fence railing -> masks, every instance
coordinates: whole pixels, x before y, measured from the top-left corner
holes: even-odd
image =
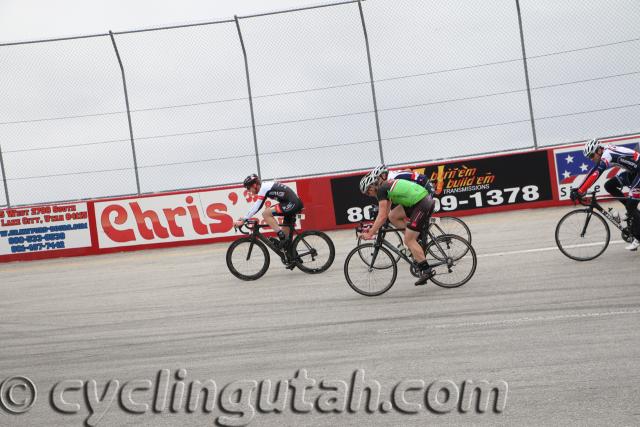
[[[549,5],[545,10],[535,0],[476,0],[459,5],[411,0],[353,0],[211,22],[23,42],[0,43],[0,93],[0,170],[3,182],[0,206],[7,206],[146,193],[236,183],[255,171],[266,179],[323,174],[368,168],[382,162],[392,165],[560,144],[594,137],[635,133],[640,109],[640,42],[636,29],[640,16],[635,0],[622,0],[606,6],[597,1]]]

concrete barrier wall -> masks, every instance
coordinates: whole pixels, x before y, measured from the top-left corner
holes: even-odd
[[[0,210],[0,262],[72,256],[228,241],[238,237],[233,228],[233,221],[246,213],[255,200],[243,187],[228,186],[208,189],[157,194],[138,197],[108,199],[51,205],[31,206]],[[568,204],[569,188],[580,183],[593,164],[582,155],[582,145],[566,146],[405,166],[416,172],[428,175],[437,185],[437,214],[460,216],[517,209],[536,208]],[[370,211],[375,200],[362,195],[357,187],[362,173],[307,178],[284,182],[299,194],[306,207],[297,225],[299,229],[333,230],[352,227],[362,219],[371,219]],[[602,141],[639,149],[640,135]],[[613,167],[594,186],[604,196],[603,183],[619,171]]]

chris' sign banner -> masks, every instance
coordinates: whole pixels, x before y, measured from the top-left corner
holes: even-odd
[[[98,243],[99,248],[106,248],[207,239],[234,235],[233,221],[246,214],[256,199],[243,188],[225,189],[187,193],[99,202],[94,203]],[[295,191],[295,183],[286,183]],[[270,205],[268,200],[264,206]]]
[[[526,203],[552,200],[548,160],[546,151],[539,151],[467,160],[410,168],[416,172],[427,175],[437,186],[436,211],[448,212],[460,210],[478,209],[514,205],[521,205]],[[337,225],[352,223],[371,218],[370,211],[375,199],[360,194],[358,184],[361,176],[346,176],[332,179],[331,184]]]

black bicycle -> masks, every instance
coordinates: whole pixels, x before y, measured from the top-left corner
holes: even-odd
[[[335,256],[335,247],[329,236],[322,232],[309,230],[297,234],[293,224],[283,224],[291,229],[287,238],[282,242],[276,237],[268,237],[263,235],[259,229],[270,227],[255,220],[248,220],[236,230],[248,236],[234,241],[227,250],[226,259],[227,266],[232,274],[242,280],[256,280],[265,274],[270,264],[270,255],[267,247],[277,254],[286,268],[293,270],[296,267],[307,274],[316,274],[326,271],[333,263]],[[248,232],[242,229],[246,228]]]
[[[565,256],[577,261],[586,261],[595,259],[605,251],[610,241],[610,229],[605,219],[609,220],[621,233],[622,239],[629,243],[633,241],[632,228],[632,217],[628,216],[626,223],[619,222],[611,213],[609,209],[605,209],[598,203],[595,191],[590,194],[590,201],[580,197],[576,202],[587,208],[573,210],[562,217],[557,224],[555,232],[555,239],[558,247]]]
[[[410,255],[399,249],[385,238],[386,234],[397,230],[387,223],[379,230],[373,243],[364,243],[357,246],[346,256],[344,267],[345,277],[350,287],[358,293],[367,296],[378,296],[389,290],[395,282],[397,277],[397,257],[409,263],[411,274],[416,277],[420,277],[420,269],[417,262]],[[477,259],[475,251],[469,242],[460,236],[447,234],[435,236],[428,224],[422,231],[425,254],[427,260],[436,273],[430,280],[439,286],[447,288],[459,287],[469,281],[476,271]]]
[[[471,232],[467,224],[459,218],[450,216],[444,216],[440,217],[430,217],[430,228],[435,235],[443,235],[447,234],[460,236],[471,244],[472,239]],[[392,228],[387,232],[386,239],[402,252],[404,246],[402,233],[403,229]],[[373,220],[366,221],[360,221],[359,225],[355,229],[357,241],[357,245],[361,245],[365,242],[360,234],[365,231],[373,225]],[[426,248],[426,233],[421,233],[419,240],[423,248]],[[375,206],[371,211],[371,216],[376,216],[378,212],[378,206]],[[395,260],[400,261],[400,255],[395,255]],[[387,225],[391,224],[387,221]]]

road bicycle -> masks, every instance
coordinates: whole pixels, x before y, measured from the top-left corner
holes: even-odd
[[[586,261],[595,259],[607,249],[610,241],[610,229],[605,218],[616,228],[621,232],[622,239],[629,243],[633,241],[632,228],[632,216],[628,216],[626,221],[622,222],[612,215],[611,209],[605,209],[598,203],[595,191],[590,194],[590,200],[581,197],[576,202],[587,208],[573,210],[562,217],[557,224],[555,232],[555,238],[557,246],[564,255],[576,261]]]
[[[446,234],[457,235],[461,237],[471,244],[472,239],[471,232],[467,224],[459,218],[450,216],[444,216],[440,217],[430,217],[431,229],[435,235],[442,235]],[[402,251],[404,247],[402,229],[393,228],[388,231],[386,239],[397,248]],[[365,231],[373,225],[373,220],[362,220],[355,229],[357,241],[357,245],[361,245],[365,242],[360,234]],[[424,249],[427,243],[424,240],[427,234],[422,233],[419,240]],[[378,210],[378,206],[374,206],[370,213],[372,217],[377,216]],[[400,255],[395,255],[396,262],[400,260]]]
[[[226,263],[231,273],[238,278],[247,281],[256,280],[264,275],[270,266],[270,258],[269,249],[277,254],[286,268],[292,270],[297,267],[302,271],[309,274],[316,274],[326,271],[333,263],[335,256],[335,247],[329,236],[319,231],[308,230],[297,234],[294,224],[282,224],[291,230],[286,239],[282,242],[276,237],[267,237],[259,231],[270,226],[264,224],[260,224],[258,220],[250,219],[236,230],[247,236],[234,241],[228,248],[226,256]],[[244,227],[249,231],[243,231]]]
[[[397,248],[395,244],[386,239],[386,233],[398,231],[387,223],[378,231],[374,243],[363,243],[352,249],[345,259],[344,268],[345,277],[350,287],[359,294],[367,296],[376,296],[384,294],[392,287],[396,280],[399,258],[410,264],[410,273],[416,277],[420,277],[420,269],[417,262],[412,258],[411,254]],[[431,222],[425,226],[421,232],[426,258],[430,266],[436,273],[430,280],[439,286],[447,288],[459,287],[468,282],[474,274],[477,266],[477,259],[475,251],[469,242],[460,236],[447,234],[435,235],[432,231]]]

